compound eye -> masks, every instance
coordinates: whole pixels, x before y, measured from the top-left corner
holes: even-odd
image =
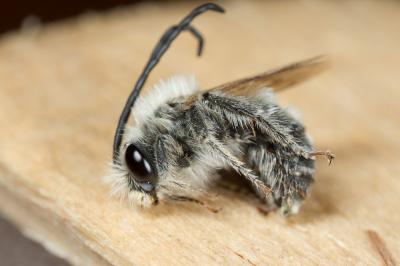
[[[132,144],[128,146],[126,151],[125,156],[126,163],[134,178],[136,182],[140,185],[142,189],[149,192],[155,188],[152,183],[154,176],[153,170],[152,170],[151,166],[142,153],[135,145]]]

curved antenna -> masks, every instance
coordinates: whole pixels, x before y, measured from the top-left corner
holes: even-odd
[[[178,24],[168,29],[163,35],[155,47],[148,62],[143,70],[127,100],[119,119],[114,137],[113,152],[113,162],[116,163],[118,162],[119,149],[121,144],[125,126],[129,118],[133,106],[138,96],[152,69],[156,66],[163,55],[170,46],[171,44],[181,32],[187,30],[197,38],[199,42],[197,53],[200,57],[203,47],[203,39],[200,33],[194,28],[190,24],[193,19],[199,15],[209,10],[211,10],[222,13],[225,12],[223,8],[213,3],[207,3],[196,8],[189,14]]]

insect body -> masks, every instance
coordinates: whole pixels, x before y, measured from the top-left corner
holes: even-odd
[[[192,33],[199,41],[199,54],[201,54],[203,39],[199,32],[189,24],[198,15],[208,10],[223,12],[222,8],[214,4],[205,4],[195,9],[177,25],[170,28],[163,36],[151,55],[150,60],[138,81],[122,113],[115,137],[112,170],[109,179],[113,184],[114,192],[127,198],[132,202],[140,206],[153,206],[161,199],[191,199],[202,193],[216,176],[217,169],[232,169],[251,182],[257,194],[269,205],[280,208],[284,214],[296,213],[308,192],[313,180],[315,155],[325,155],[331,158],[331,154],[327,152],[314,152],[311,144],[300,121],[286,109],[279,106],[274,99],[274,92],[295,84],[320,71],[322,64],[321,58],[314,58],[273,71],[222,85],[205,91],[200,89],[193,78],[175,77],[160,83],[147,95],[136,100],[149,73],[178,34],[186,30]],[[134,122],[132,126],[125,126],[132,109]]]

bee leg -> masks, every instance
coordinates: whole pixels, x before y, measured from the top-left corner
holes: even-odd
[[[190,202],[198,204],[210,211],[214,213],[220,212],[221,208],[220,206],[215,206],[210,202],[206,200],[202,200],[185,196],[172,196],[172,195],[168,197],[172,200],[186,202]]]
[[[262,201],[257,204],[257,209],[260,213],[264,215],[268,215],[268,214],[277,210],[279,208],[274,204],[272,204],[265,201]]]
[[[243,176],[249,181],[251,182],[258,192],[262,198],[266,198],[271,192],[271,189],[266,185],[264,181],[259,178],[259,176],[255,175],[252,170],[246,167],[244,162],[241,161],[232,154],[229,150],[225,148],[225,146],[215,139],[210,138],[207,142],[207,146],[208,146],[211,152],[212,156],[219,160],[222,160],[223,163],[230,167],[238,173]]]
[[[327,159],[329,163],[329,166],[335,158],[335,154],[334,154],[329,151],[312,151],[314,152],[310,152],[309,155],[313,157],[316,156],[325,156]]]

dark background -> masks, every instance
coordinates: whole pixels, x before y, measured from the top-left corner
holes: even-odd
[[[20,28],[26,18],[33,17],[43,23],[50,22],[78,15],[87,11],[100,11],[122,5],[127,5],[136,3],[142,1],[134,0],[104,0],[80,1],[76,0],[62,1],[35,1],[10,0],[1,2],[0,13],[0,34]],[[0,217],[0,266],[45,266],[49,265],[54,266],[66,266],[69,264],[55,257],[49,253],[40,245],[26,238],[12,225]]]
[[[34,16],[39,18],[41,22],[49,22],[77,15],[83,12],[94,10],[99,11],[108,9],[116,6],[136,3],[142,1],[134,0],[102,0],[80,1],[76,0],[64,1],[34,1],[12,0],[2,1],[0,9],[0,33],[19,28],[26,17]]]

